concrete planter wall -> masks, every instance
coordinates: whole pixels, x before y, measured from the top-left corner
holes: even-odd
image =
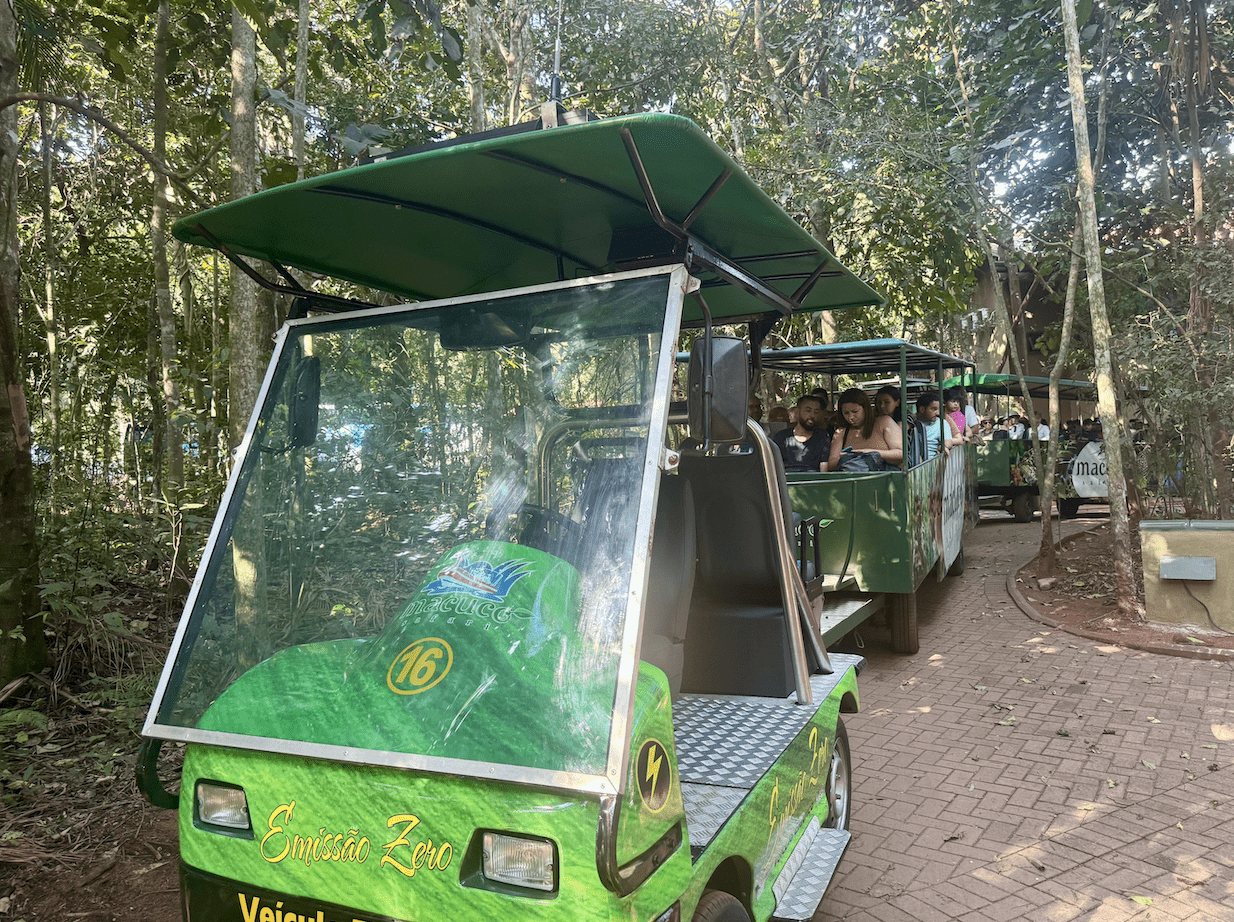
[[[1165,520],[1161,521],[1141,521],[1140,527],[1147,619],[1154,622],[1197,625],[1202,629],[1212,630],[1213,625],[1234,632],[1234,521],[1201,521]]]

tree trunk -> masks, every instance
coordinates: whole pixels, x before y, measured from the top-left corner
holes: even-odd
[[[1112,333],[1106,307],[1100,238],[1097,224],[1093,167],[1090,154],[1083,73],[1074,0],[1061,0],[1067,51],[1067,66],[1075,144],[1080,215],[1084,241],[1098,397],[1098,412],[1102,423],[1108,479],[1108,497],[1114,549],[1114,564],[1119,609],[1125,616],[1133,618],[1138,616],[1122,452],[1122,434],[1119,430],[1111,348]]]
[[[788,131],[791,126],[791,118],[787,104],[778,84],[778,75],[766,44],[763,25],[767,15],[762,0],[753,0],[752,28],[753,46],[757,62],[765,83],[767,97],[782,131]]]
[[[24,374],[16,336],[20,291],[20,265],[16,206],[16,186],[18,143],[16,107],[0,110],[0,686],[23,673],[41,670],[48,662],[38,593],[39,571],[31,435],[24,391]],[[0,2],[0,97],[10,96],[17,90],[16,23],[11,4]]]
[[[1080,253],[1081,231],[1078,214],[1072,240],[1072,250],[1058,352],[1049,377],[1049,417],[1050,435],[1044,467],[1039,483],[1038,503],[1042,519],[1042,533],[1038,561],[1038,576],[1053,576],[1057,564],[1052,514],[1054,499],[1055,477],[1061,445],[1062,429],[1060,398],[1060,384],[1069,354],[1081,261]]]
[[[297,167],[297,180],[305,179],[305,119],[307,88],[307,63],[309,39],[309,22],[310,4],[309,0],[300,0],[298,10],[297,38],[293,95],[295,105],[292,114],[292,155]]]
[[[238,268],[231,268],[231,307],[229,323],[229,409],[231,444],[234,449],[242,441],[260,389],[267,353],[255,283]],[[240,664],[253,666],[260,658],[258,627],[263,623],[266,604],[264,540],[261,529],[262,482],[259,470],[249,481],[245,504],[259,511],[243,520],[253,524],[252,528],[237,527],[233,533],[232,557],[235,576],[234,605]],[[233,201],[254,193],[256,186],[256,124],[254,95],[256,80],[255,34],[239,10],[232,7],[232,68],[231,187]]]
[[[48,355],[48,429],[44,443],[51,463],[47,479],[47,501],[53,515],[58,513],[56,493],[62,461],[60,439],[61,430],[62,378],[59,332],[55,296],[56,246],[52,223],[51,191],[53,179],[52,166],[53,133],[48,112],[49,104],[41,102],[38,108],[40,127],[43,183],[42,196],[44,266],[44,300],[41,311]]]
[[[468,61],[468,86],[471,114],[470,129],[473,133],[484,131],[486,124],[483,62],[482,18],[485,13],[481,0],[474,0],[468,7],[467,15],[468,29],[467,57]]]
[[[171,490],[177,491],[184,485],[183,452],[183,437],[179,418],[180,398],[178,341],[171,294],[170,273],[166,242],[167,237],[168,181],[164,173],[155,172],[154,177],[154,191],[150,228],[155,289],[155,301],[158,325],[162,399],[165,410],[165,444]],[[169,0],[159,0],[154,50],[153,137],[155,154],[160,163],[166,163],[167,104],[166,69],[170,13]]]

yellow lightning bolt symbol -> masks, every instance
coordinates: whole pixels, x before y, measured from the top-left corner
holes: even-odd
[[[653,744],[648,753],[647,768],[645,778],[650,784],[652,793],[656,790],[658,775],[662,759],[658,753],[657,748]]]

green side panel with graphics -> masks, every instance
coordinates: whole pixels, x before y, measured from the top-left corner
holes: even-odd
[[[766,920],[775,908],[772,886],[813,815],[826,825],[829,810],[826,794],[827,775],[842,701],[851,695],[851,710],[856,710],[858,699],[856,676],[850,671],[826,700],[817,703],[817,712],[753,789],[695,863],[694,878],[682,901],[682,919],[689,920],[697,902],[721,864],[740,869],[737,878],[750,889],[740,895],[755,920]]]
[[[492,920],[518,917],[569,920],[653,918],[669,907],[691,876],[688,847],[679,848],[634,895],[620,900],[601,886],[596,867],[597,801],[510,785],[390,769],[195,746],[187,750],[180,810],[181,856],[187,869],[234,883],[221,887],[229,898],[213,900],[229,913],[212,916],[221,922],[261,920],[260,908],[292,910],[314,920],[319,909],[329,921],[332,907],[345,907],[356,915],[401,920]],[[520,889],[485,881],[480,874],[481,834],[486,830],[549,839],[556,847],[558,887],[554,894]],[[205,830],[195,821],[193,790],[198,779],[236,784],[245,790],[255,830],[250,839]],[[261,894],[277,895],[284,905],[277,907]]]
[[[641,661],[636,694],[629,764],[618,829],[617,852],[618,863],[624,865],[641,855],[654,845],[679,822],[685,834],[685,815],[676,763],[669,684],[663,672],[654,666]],[[688,853],[688,842],[683,842],[682,850]]]
[[[994,486],[1011,486],[1011,461],[1010,452],[1011,440],[1001,439],[999,440],[986,440],[976,446],[977,468],[977,479],[980,484]]]
[[[793,510],[805,517],[817,517],[825,524],[820,535],[820,559],[823,574],[839,574],[847,561],[847,575],[854,577],[861,592],[913,593],[943,555],[950,564],[965,536],[975,527],[978,513],[975,476],[977,460],[974,445],[965,445],[911,468],[907,473],[896,471],[861,474],[839,473],[796,473],[787,475]]]
[[[805,517],[816,517],[827,523],[820,534],[822,573],[839,574],[848,556],[848,575],[856,578],[859,590],[871,592],[911,592],[916,586],[913,576],[913,549],[906,526],[909,514],[906,476],[897,471],[865,474],[835,473],[789,473],[787,477],[793,511]],[[853,554],[848,555],[850,540]]]

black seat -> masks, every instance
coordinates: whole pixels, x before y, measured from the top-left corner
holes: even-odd
[[[646,603],[641,658],[661,669],[667,675],[673,699],[677,697],[681,690],[685,640],[696,571],[697,555],[695,509],[691,487],[682,476],[662,474],[649,567],[649,581]]]
[[[735,450],[707,456],[683,451],[679,473],[689,484],[694,497],[698,534],[698,562],[688,624],[682,682],[684,692],[785,697],[796,689],[793,646],[787,628],[785,592],[779,562],[781,539],[776,534],[767,484],[769,478],[776,478],[781,505],[787,509],[787,492],[782,469],[766,471],[756,445],[743,443]]]

